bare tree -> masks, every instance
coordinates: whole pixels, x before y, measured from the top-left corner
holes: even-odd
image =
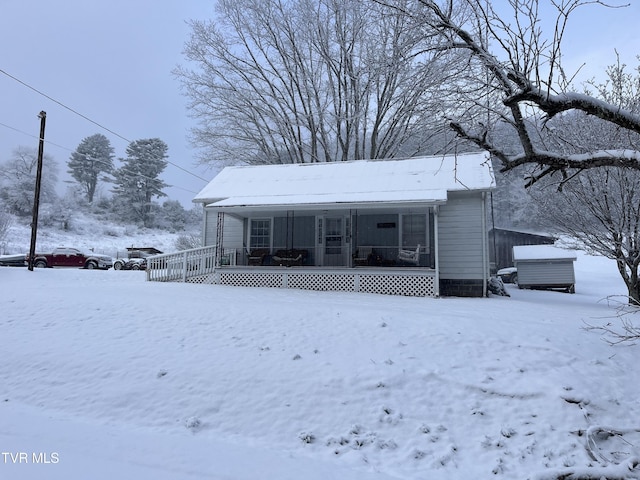
[[[532,166],[527,185],[558,172],[566,179],[575,171],[608,166],[626,167],[640,169],[640,151],[633,149],[599,149],[577,154],[542,149],[537,142],[541,129],[557,116],[568,111],[581,111],[610,123],[629,132],[640,133],[640,116],[629,109],[611,103],[605,98],[569,90],[572,79],[566,75],[561,66],[561,50],[563,37],[570,17],[575,10],[586,5],[607,6],[599,0],[563,0],[552,2],[547,7],[555,9],[555,21],[547,38],[540,26],[548,22],[548,12],[543,16],[538,0],[508,0],[511,12],[507,15],[498,13],[488,0],[442,0],[417,0],[422,7],[422,20],[429,30],[438,31],[441,41],[440,48],[452,51],[465,51],[471,55],[471,64],[484,70],[484,75],[474,78],[467,76],[458,80],[454,92],[460,99],[459,109],[449,112],[450,125],[459,136],[492,153],[505,171],[524,165]],[[503,148],[491,128],[500,122],[509,125],[517,136],[520,148],[515,152]],[[395,10],[402,10],[409,16],[415,17],[415,12],[407,10],[405,6],[392,1],[377,0]]]
[[[629,302],[640,306],[640,280],[638,276],[638,268],[640,264],[640,172],[620,167],[604,167],[586,172],[566,183],[561,193],[547,188],[536,194],[545,200],[540,203],[546,204],[545,214],[558,230],[576,241],[578,248],[585,248],[589,251],[616,260],[618,270],[628,289]]]
[[[185,49],[185,56],[195,68],[178,67],[175,72],[181,80],[192,114],[200,122],[193,132],[194,144],[205,149],[205,161],[241,161],[251,163],[309,163],[410,155],[421,148],[444,108],[437,91],[446,82],[444,75],[453,74],[450,53],[426,47],[431,41],[414,18],[364,0],[266,0],[259,2],[244,0],[217,0],[217,18],[213,21],[191,21],[192,35]]]
[[[12,216],[7,212],[0,210],[0,254],[4,254],[6,246],[6,240],[13,222]]]
[[[34,148],[21,146],[14,150],[10,159],[0,165],[0,197],[11,213],[21,216],[27,216],[32,213],[37,167],[38,151]],[[55,160],[49,155],[45,153],[43,161],[43,171],[41,191],[41,200],[43,204],[52,202],[56,199],[57,167]]]
[[[623,167],[603,167],[596,169],[588,169],[572,177],[554,179],[550,176],[539,180],[529,191],[542,215],[540,219],[553,229],[575,240],[578,247],[586,249],[616,261],[621,277],[627,287],[630,304],[640,305],[640,282],[638,276],[638,268],[640,264],[640,171]],[[608,149],[622,151],[626,149],[636,149],[640,142],[640,135],[598,118],[578,111],[559,114],[552,123],[541,129],[538,143],[543,149],[569,155],[584,155],[591,151]],[[639,99],[640,71],[628,73],[625,66],[619,62],[607,68],[608,79],[602,83],[591,82],[590,88],[594,89],[612,105],[619,105],[633,112],[640,111]]]

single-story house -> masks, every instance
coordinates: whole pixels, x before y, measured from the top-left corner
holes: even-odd
[[[489,254],[487,228],[487,193],[496,186],[488,153],[478,153],[391,160],[367,160],[331,163],[289,164],[225,167],[192,201],[204,205],[203,248],[215,248],[215,262],[206,275],[189,280],[228,285],[296,288],[319,290],[335,290],[422,296],[456,295],[461,296],[486,296],[489,276]],[[196,261],[185,257],[184,265],[196,265]]]

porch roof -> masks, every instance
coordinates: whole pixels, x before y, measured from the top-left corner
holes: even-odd
[[[213,207],[228,208],[291,207],[312,208],[338,204],[363,207],[395,204],[399,205],[444,203],[447,199],[447,192],[465,190],[488,190],[496,186],[487,152],[460,155],[421,157],[399,160],[369,160],[329,163],[272,165],[226,167],[192,200]]]

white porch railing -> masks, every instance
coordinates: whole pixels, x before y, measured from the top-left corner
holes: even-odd
[[[289,288],[323,291],[347,291],[399,295],[436,297],[440,295],[435,270],[425,268],[379,267],[335,268],[328,267],[236,266],[236,249],[223,249],[220,253],[215,245],[169,254],[156,255],[147,259],[147,281],[169,281],[239,286]]]
[[[172,281],[176,281],[187,282],[190,277],[199,277],[211,274],[216,270],[217,246],[208,246],[182,251],[177,253],[156,255],[148,258],[146,273],[148,281],[159,281],[163,282]]]

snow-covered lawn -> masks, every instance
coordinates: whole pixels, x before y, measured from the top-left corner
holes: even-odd
[[[639,478],[640,472],[628,466],[640,456],[640,346],[608,346],[596,333],[584,330],[584,323],[617,325],[616,310],[601,299],[626,291],[611,260],[578,255],[576,294],[508,289],[512,296],[477,299],[445,298],[440,299],[146,282],[144,272],[0,268],[0,478],[14,479],[390,479],[548,479],[572,471],[611,478]],[[620,435],[598,431],[599,427],[624,433]]]

